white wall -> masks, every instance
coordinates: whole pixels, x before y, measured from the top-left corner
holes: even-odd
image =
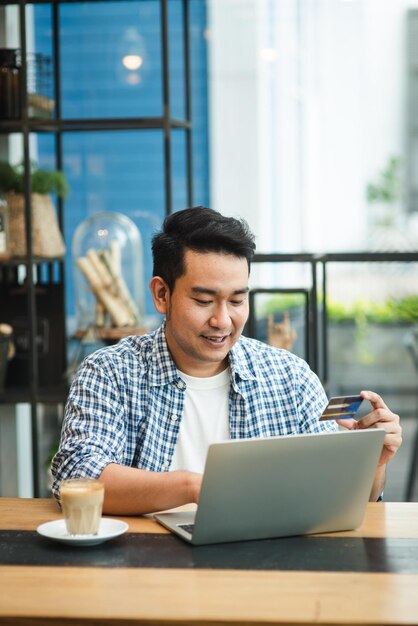
[[[405,31],[406,9],[418,3],[405,0],[285,0],[274,2],[263,0],[209,0],[211,194],[213,207],[227,214],[245,216],[258,236],[258,251],[340,251],[365,249],[369,245],[367,229],[368,209],[365,194],[366,184],[375,179],[391,155],[403,157],[405,144]]]
[[[256,25],[258,6],[257,0],[246,0],[238,2],[233,0],[211,0],[208,4],[209,78],[209,121],[211,150],[210,155],[211,190],[212,206],[227,215],[239,215],[245,218],[251,223],[256,223],[255,215],[257,211],[259,195],[259,154],[258,103],[257,90],[258,82]]]

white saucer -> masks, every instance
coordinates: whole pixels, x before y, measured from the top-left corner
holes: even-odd
[[[37,531],[40,535],[59,542],[79,546],[90,546],[102,543],[118,536],[124,533],[128,530],[128,524],[119,520],[107,518],[102,518],[100,523],[99,530],[97,535],[78,535],[70,536],[67,531],[64,519],[61,519],[45,523],[38,526]]]

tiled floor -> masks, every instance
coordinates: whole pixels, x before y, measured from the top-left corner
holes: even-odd
[[[405,500],[405,494],[411,459],[413,442],[418,424],[418,418],[402,418],[401,422],[403,430],[403,442],[401,448],[392,460],[388,463],[387,478],[384,497],[386,501],[401,501]],[[418,476],[416,477],[413,500],[418,502]]]

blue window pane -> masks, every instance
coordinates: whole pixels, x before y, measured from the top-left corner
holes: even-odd
[[[64,118],[153,117],[162,115],[162,71],[160,3],[153,0],[142,0],[134,2],[118,2],[68,3],[60,5],[61,75],[62,114]]]
[[[179,129],[175,129],[171,134],[172,190],[172,208],[173,212],[186,208],[188,204],[187,199],[187,164],[186,141],[186,131]]]
[[[206,3],[199,0],[190,0],[190,47],[192,98],[192,125],[193,181],[193,205],[210,206],[209,189],[209,159],[208,136],[208,91],[207,82],[208,72],[207,49],[207,32]]]
[[[152,235],[160,226],[165,214],[164,168],[163,153],[163,132],[158,130],[122,132],[80,132],[64,133],[63,138],[64,170],[71,188],[71,193],[65,204],[65,230],[67,243],[66,288],[69,315],[74,315],[73,261],[71,254],[71,243],[77,226],[88,217],[100,211],[112,211],[127,215],[136,225],[141,233],[144,253],[144,279],[146,287],[152,275],[152,261],[150,251]],[[145,287],[146,300],[145,304],[146,314],[153,314],[154,310],[151,297]]]
[[[159,0],[135,0],[116,2],[74,2],[59,4],[62,115],[66,118],[162,116],[161,14]],[[150,249],[151,235],[160,227],[165,214],[164,147],[162,131],[107,131],[83,133],[69,132],[63,134],[63,159],[65,172],[72,191],[64,206],[64,232],[67,249],[66,268],[66,288],[67,314],[74,315],[73,268],[71,254],[72,237],[78,224],[92,214],[104,210],[125,212],[137,225],[143,237],[145,273],[145,285],[151,276],[152,264]],[[189,0],[191,63],[193,166],[194,204],[209,205],[207,77],[206,4],[205,0]],[[182,118],[185,114],[183,7],[181,0],[168,0],[169,34],[171,115]],[[173,211],[187,206],[186,154],[186,132],[172,129],[172,187]],[[51,4],[34,4],[34,50],[52,58],[52,31]],[[55,141],[51,133],[38,133],[33,156],[40,166],[55,168]],[[120,61],[130,51],[133,56],[140,56],[143,62],[138,70],[127,70]],[[155,312],[149,295],[146,304],[146,314]]]
[[[170,117],[184,119],[186,115],[185,104],[185,72],[184,55],[185,51],[184,46],[184,23],[183,0],[170,0],[168,3],[168,27],[169,71],[170,107]]]
[[[29,25],[33,25],[33,35],[27,34],[28,45],[27,52],[27,76],[28,94],[29,116],[36,118],[53,118],[55,111],[54,61],[53,52],[52,23],[52,8],[50,4],[40,4],[38,5],[28,5],[26,9],[26,18]]]
[[[44,133],[30,134],[31,159],[39,168],[53,170],[57,169],[56,156],[56,137],[54,133]]]

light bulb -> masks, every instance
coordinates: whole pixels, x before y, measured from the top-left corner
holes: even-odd
[[[138,70],[142,65],[143,63],[143,59],[142,57],[138,55],[131,54],[129,55],[125,55],[122,60],[122,62],[125,68],[132,71]]]

